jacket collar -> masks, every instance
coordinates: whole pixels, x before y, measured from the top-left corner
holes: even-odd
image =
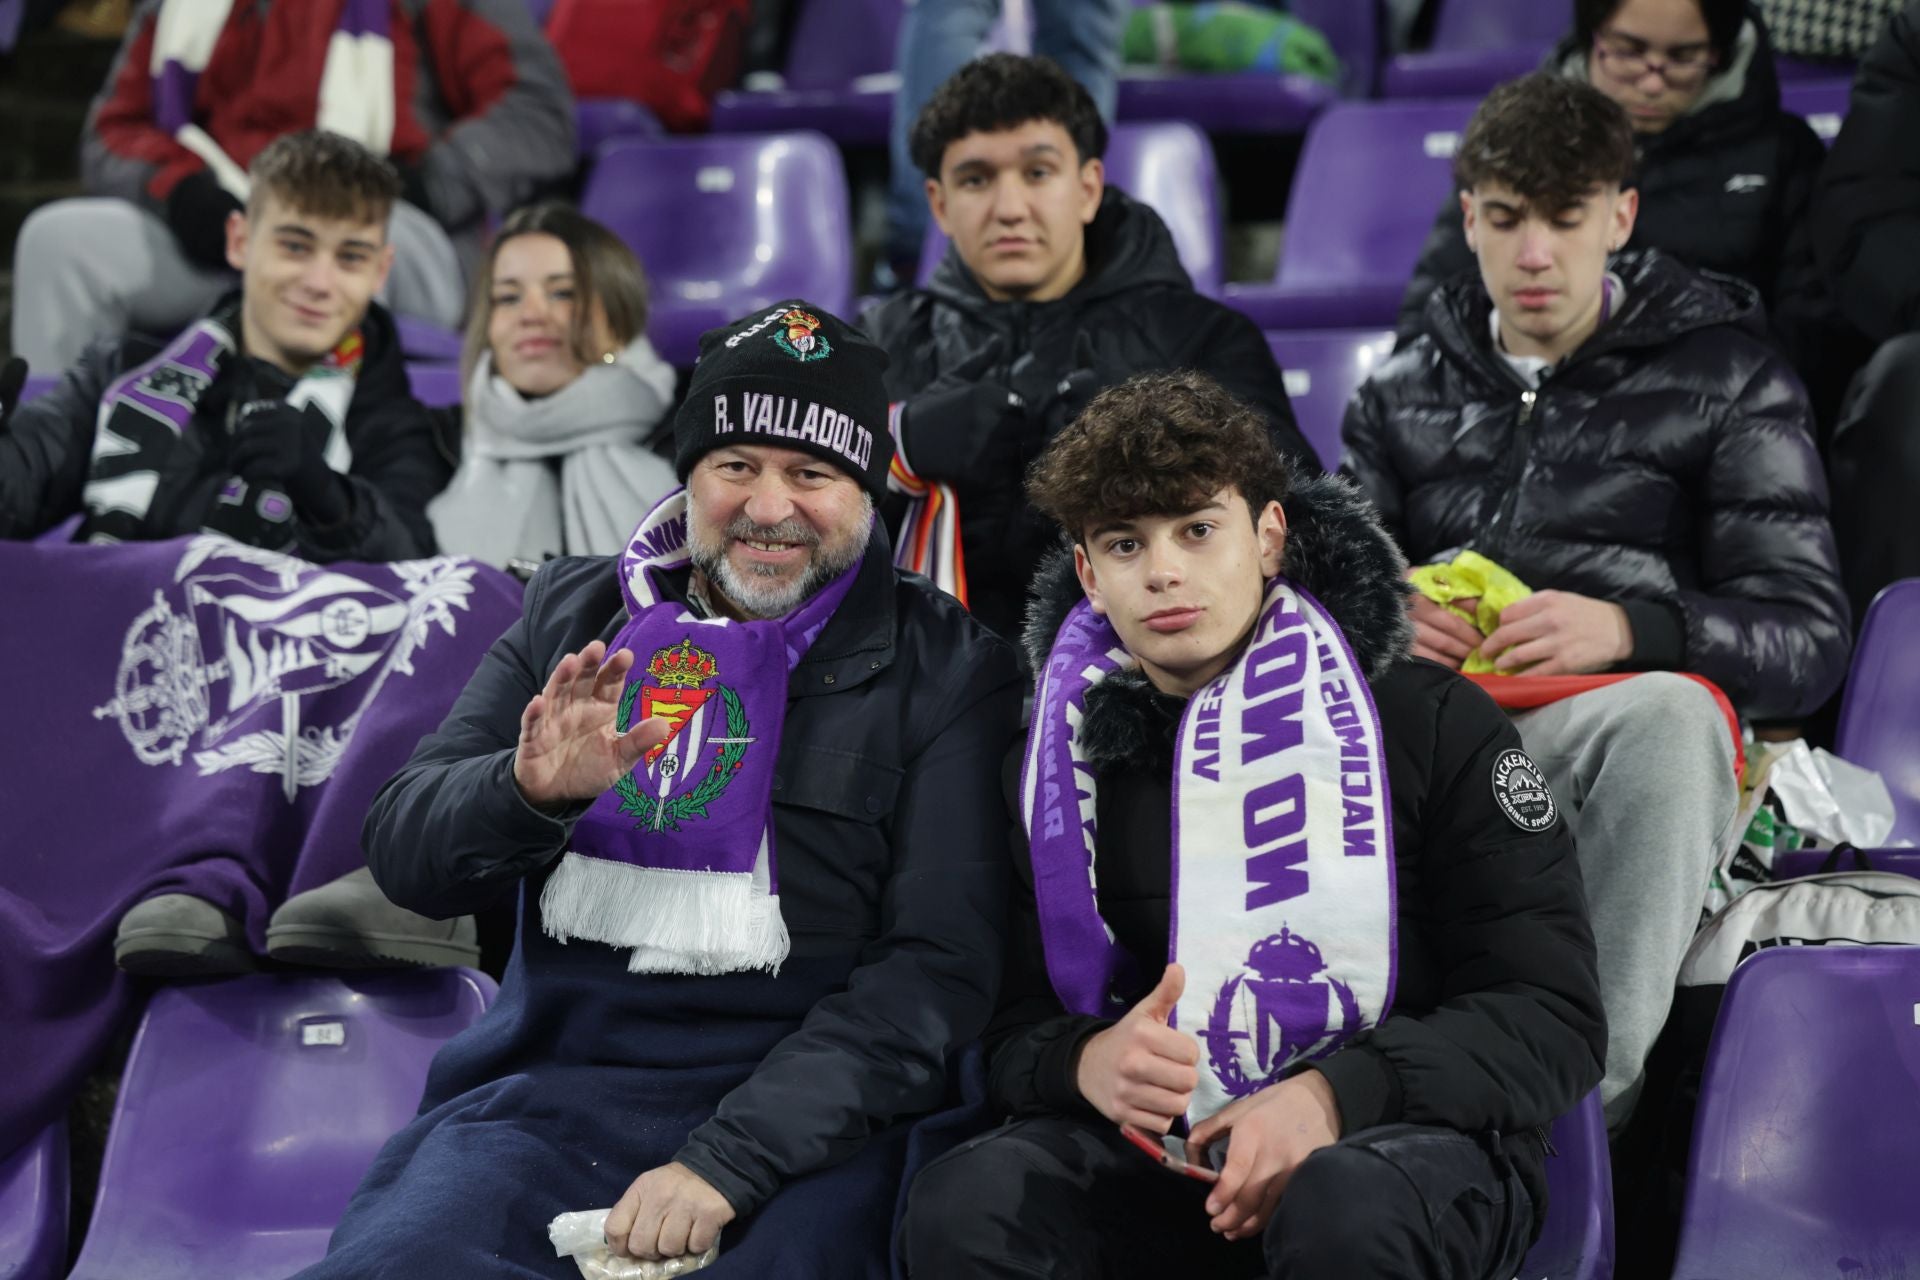
[[[1093,222],[1085,229],[1086,275],[1058,302],[1077,305],[1141,287],[1164,284],[1191,289],[1191,280],[1181,263],[1170,231],[1155,210],[1108,184]],[[940,300],[976,312],[1024,304],[996,302],[987,298],[955,247],[950,245],[926,290]]]
[[[1323,476],[1299,481],[1285,505],[1289,529],[1282,571],[1318,599],[1342,628],[1366,677],[1374,681],[1410,653],[1414,631],[1406,610],[1405,559],[1359,491],[1340,476]],[[1157,768],[1170,753],[1169,733],[1184,700],[1159,693],[1136,669],[1108,679],[1088,694],[1082,737],[1090,763],[1099,770],[1133,763]],[[1043,559],[1030,594],[1024,642],[1034,670],[1041,670],[1062,621],[1083,595],[1074,571],[1071,548],[1062,544]]]
[[[1624,282],[1624,304],[1581,346],[1563,360],[1562,365],[1580,363],[1609,352],[1663,347],[1691,330],[1730,324],[1751,330],[1762,323],[1758,292],[1743,280],[1711,271],[1690,269],[1656,249],[1617,253],[1610,267]],[[1477,268],[1457,275],[1434,293],[1422,314],[1423,328],[1447,357],[1505,386],[1514,378],[1493,347],[1490,335],[1492,303]]]

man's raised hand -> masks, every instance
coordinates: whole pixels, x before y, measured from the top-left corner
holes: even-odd
[[[604,642],[594,640],[578,653],[563,657],[541,692],[524,709],[514,765],[514,779],[524,797],[537,808],[556,808],[596,798],[629,772],[647,751],[667,740],[671,723],[658,716],[634,724],[623,735],[615,728],[626,675],[635,661],[632,652],[623,649],[608,657]]]
[[[1109,1120],[1164,1135],[1186,1110],[1189,1096],[1197,1084],[1198,1045],[1193,1038],[1166,1025],[1184,989],[1184,969],[1171,963],[1156,988],[1116,1023],[1093,1036],[1083,1045],[1076,1068],[1076,1081],[1083,1096]]]

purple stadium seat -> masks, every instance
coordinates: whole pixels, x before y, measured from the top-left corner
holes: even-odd
[[[1450,160],[1476,104],[1466,99],[1453,101],[1340,103],[1330,108],[1310,127],[1292,183],[1288,222],[1274,282],[1266,284],[1228,284],[1225,298],[1266,329],[1315,329],[1393,325],[1403,293],[1440,204],[1452,188]]]
[[[577,144],[577,154],[584,159],[595,154],[604,143],[620,138],[649,138],[661,136],[665,130],[650,110],[630,100],[617,98],[590,98],[576,101],[575,108]]]
[[[1297,133],[1342,94],[1362,98],[1371,93],[1376,76],[1381,36],[1378,0],[1291,0],[1289,12],[1325,35],[1343,64],[1345,75],[1340,90],[1304,76],[1257,73],[1208,74],[1147,68],[1125,68],[1118,83],[1116,118],[1122,122],[1188,120],[1211,134]]]
[[[1822,141],[1830,145],[1837,134],[1848,110],[1850,89],[1850,80],[1827,78],[1784,81],[1781,86],[1780,98],[1783,110],[1804,117]]]
[[[1300,429],[1328,470],[1338,467],[1342,451],[1341,426],[1348,401],[1376,364],[1393,350],[1392,330],[1268,332],[1267,341],[1283,373],[1287,393]]]
[[[1442,0],[1429,48],[1391,58],[1382,75],[1382,96],[1392,98],[1480,97],[1498,83],[1532,71],[1571,26],[1571,6],[1562,0]]]
[[[10,53],[17,43],[25,14],[25,0],[0,0],[0,54]]]
[[[59,381],[59,375],[51,374],[30,374],[22,385],[20,403],[25,403],[51,390]]]
[[[0,1163],[0,1280],[51,1280],[65,1273],[69,1200],[67,1135],[64,1121],[58,1121]]]
[[[404,356],[410,360],[431,362],[458,361],[461,349],[461,339],[459,334],[428,321],[408,316],[395,315],[394,319]]]
[[[258,1280],[289,1275],[321,1257],[353,1190],[381,1146],[417,1112],[431,1058],[446,1040],[475,1022],[496,992],[492,980],[469,969],[437,969],[368,975],[258,974],[216,983],[166,987],[153,996],[123,1076],[106,1150],[96,1209],[72,1280]]]
[[[463,397],[460,365],[450,363],[407,364],[407,372],[411,392],[416,400],[430,407],[438,407],[461,404]]]
[[[1614,1261],[1614,1227],[1610,1156],[1603,1114],[1597,1091],[1586,1096],[1573,1112],[1557,1120],[1551,1128],[1551,1141],[1558,1154],[1546,1160],[1549,1195],[1548,1216],[1541,1235],[1525,1258],[1517,1280],[1611,1280]]]
[[[581,211],[605,224],[634,249],[649,276],[652,299],[649,334],[660,353],[675,365],[690,366],[697,356],[700,333],[779,300],[799,295],[843,317],[851,304],[851,238],[845,177],[838,150],[818,133],[618,141],[601,150],[582,196]]]
[[[897,34],[904,6],[901,0],[803,0],[790,42],[783,87],[776,90],[728,90],[716,95],[710,128],[717,133],[773,133],[804,129],[818,131],[843,144],[876,144],[886,142],[898,77],[895,71]]]
[[[1766,948],[1740,963],[1732,974],[1713,1034],[1694,1127],[1675,1280],[1806,1280],[1810,1277],[1886,1280],[1920,1274],[1920,1213],[1915,1212],[1915,1178],[1920,1149],[1920,946],[1806,946]]]
[[[1106,180],[1155,209],[1168,225],[1180,259],[1200,293],[1217,297],[1222,289],[1224,252],[1213,150],[1205,134],[1189,123],[1166,121],[1152,124],[1115,126],[1105,158]],[[929,224],[916,281],[924,285],[945,254],[949,243],[937,225]]]
[[[1896,818],[1891,837],[1920,844],[1920,655],[1912,641],[1920,622],[1920,579],[1906,579],[1884,588],[1870,606],[1861,627],[1844,694],[1835,745],[1838,756],[1880,773],[1894,799]]]
[[[1920,878],[1920,850],[1905,848],[1855,849],[1840,851],[1821,848],[1777,852],[1771,866],[1771,878],[1777,881],[1836,871],[1871,870]]]

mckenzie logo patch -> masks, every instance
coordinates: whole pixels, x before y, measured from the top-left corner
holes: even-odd
[[[1557,807],[1540,768],[1522,750],[1510,749],[1501,754],[1494,766],[1491,778],[1493,794],[1500,808],[1517,827],[1529,832],[1544,832],[1552,826],[1557,816]]]
[[[810,362],[826,358],[832,353],[829,341],[818,333],[822,322],[809,312],[796,308],[785,311],[772,335],[776,345],[799,362]]]

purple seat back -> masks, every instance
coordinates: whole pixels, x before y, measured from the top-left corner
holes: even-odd
[[[1390,323],[1440,204],[1452,193],[1451,160],[1475,104],[1469,101],[1340,103],[1326,111],[1309,130],[1292,185],[1288,223],[1275,280],[1276,286],[1310,291],[1360,288],[1376,292],[1388,302],[1384,314],[1354,320],[1350,323]]]
[[[648,138],[661,136],[665,132],[657,117],[647,107],[623,98],[590,98],[575,101],[577,154],[583,158],[592,156],[604,144],[615,139],[630,137]]]
[[[411,363],[406,366],[411,392],[416,400],[431,408],[462,404],[463,394],[460,365],[449,363]]]
[[[1559,1154],[1546,1160],[1549,1201],[1548,1216],[1540,1237],[1529,1251],[1520,1273],[1521,1280],[1612,1280],[1614,1259],[1613,1201],[1609,1147],[1598,1091],[1588,1094],[1572,1112],[1556,1121],[1551,1128],[1552,1144]]]
[[[1350,330],[1346,331],[1269,332],[1265,337],[1283,374],[1286,391],[1301,431],[1327,469],[1338,468],[1342,452],[1341,428],[1347,404],[1374,366],[1393,350],[1392,330]]]
[[[1126,122],[1189,121],[1210,133],[1231,134],[1297,133],[1338,96],[1365,97],[1371,93],[1378,73],[1381,30],[1378,0],[1295,0],[1286,7],[1299,19],[1321,31],[1342,61],[1343,79],[1338,89],[1302,75],[1273,75],[1266,73],[1226,73],[1172,72],[1151,68],[1128,68],[1117,84],[1116,119]],[[1155,0],[1135,0],[1136,4],[1151,4]]]
[[[0,1163],[0,1280],[53,1280],[65,1272],[69,1199],[69,1160],[65,1120],[53,1124]]]
[[[1224,255],[1214,155],[1206,135],[1189,123],[1171,121],[1148,124],[1114,126],[1105,158],[1106,181],[1153,208],[1167,224],[1181,262],[1199,292],[1212,297],[1221,293]],[[924,285],[947,251],[948,240],[935,224],[929,224],[916,281]]]
[[[59,375],[30,374],[23,383],[20,395],[20,403],[26,403],[52,390],[59,383]]]
[[[1835,746],[1839,756],[1880,773],[1894,799],[1896,819],[1891,838],[1920,842],[1920,652],[1912,639],[1920,630],[1920,579],[1906,579],[1884,588],[1871,604],[1862,625],[1844,693]]]
[[[787,89],[844,89],[861,77],[895,70],[898,31],[904,9],[903,0],[802,0],[791,36],[784,77]]]
[[[26,0],[0,0],[0,53],[10,53],[18,41],[25,14]]]
[[[1702,1085],[1691,1150],[1675,1280],[1802,1280],[1815,1276],[1887,1278],[1920,1274],[1920,1214],[1915,1211],[1916,1152],[1920,1152],[1920,946],[1806,946],[1763,949],[1735,967],[1718,1015]]]
[[[292,1274],[320,1257],[349,1197],[384,1142],[416,1114],[430,1062],[443,1043],[479,1019],[496,992],[492,980],[469,969],[438,969],[362,976],[259,974],[216,983],[163,988],[155,995],[142,1022],[122,1080],[105,1156],[94,1217],[73,1275],[76,1280],[248,1280]]]
[[[1786,81],[1780,85],[1781,109],[1805,118],[1822,141],[1830,145],[1838,133],[1849,107],[1850,81],[1830,78]]]
[[[1886,848],[1864,849],[1855,848],[1850,850],[1808,849],[1776,852],[1771,867],[1772,880],[1783,880],[1835,871],[1869,870],[1920,878],[1920,850],[1908,848]]]
[[[666,360],[683,367],[695,362],[700,334],[776,301],[798,296],[845,318],[851,302],[851,237],[845,176],[838,150],[822,135],[800,132],[774,135],[736,135],[615,142],[601,150],[583,193],[581,210],[610,228],[637,253],[650,281],[649,335]]]
[[[1395,56],[1382,73],[1383,95],[1394,98],[1480,96],[1500,82],[1534,70],[1549,50],[1571,27],[1572,7],[1563,0],[1443,0],[1428,49]]]
[[[460,334],[423,319],[395,314],[394,319],[403,354],[409,360],[434,362],[457,361],[460,357],[462,341]]]

